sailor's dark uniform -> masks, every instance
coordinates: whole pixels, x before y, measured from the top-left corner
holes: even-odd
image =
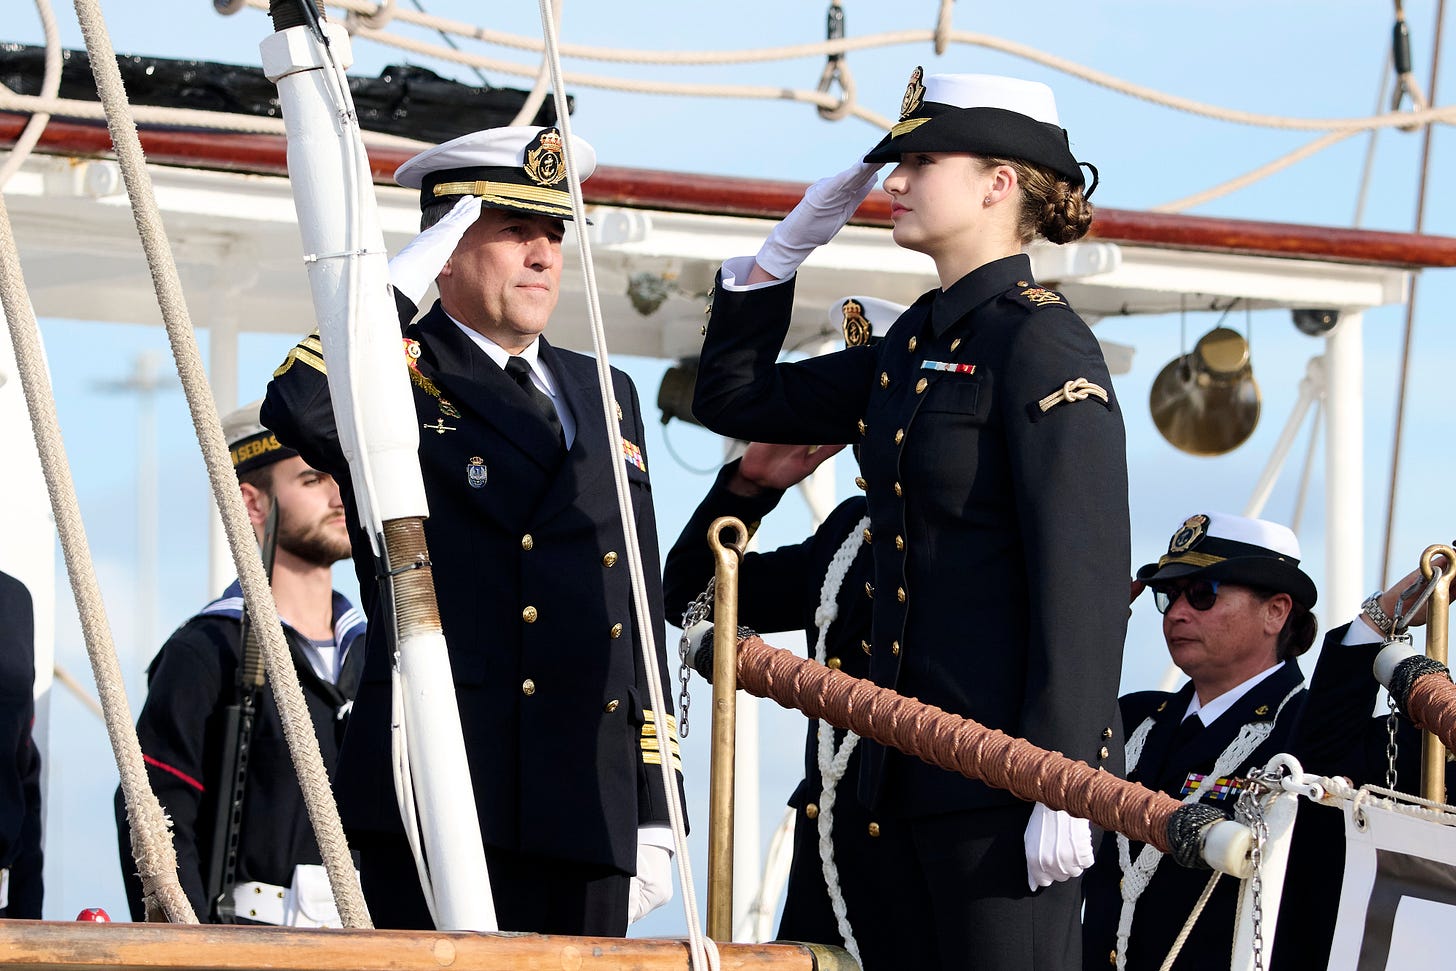
[[[0,918],[41,918],[43,895],[43,860],[41,823],[40,758],[31,733],[35,715],[33,692],[35,675],[34,652],[34,615],[31,594],[18,579],[0,572],[0,871],[6,871],[8,903],[0,902]]]
[[[223,721],[226,708],[233,703],[241,648],[242,592],[236,580],[225,592],[172,634],[148,667],[148,693],[137,723],[137,733],[152,790],[171,819],[180,883],[200,921],[208,921],[214,910],[204,885],[212,857],[212,833],[222,786]],[[322,863],[270,684],[266,683],[260,695],[250,748],[235,883],[257,883],[289,888],[296,866]],[[320,675],[305,653],[305,637],[286,622],[282,625],[326,769],[333,778],[350,704],[363,669],[364,617],[342,594],[334,592],[332,612],[338,675],[336,682]],[[121,867],[132,920],[145,920],[141,884],[136,872],[123,798],[119,789],[115,801]],[[241,908],[236,915],[246,921],[256,917]]]
[[[793,281],[748,291],[717,289],[703,350],[693,410],[706,427],[735,438],[792,443],[858,442],[871,520],[874,579],[861,590],[873,603],[870,675],[877,683],[1088,763],[1113,768],[1120,744],[1115,725],[1130,558],[1124,431],[1106,366],[1092,333],[1060,295],[1034,285],[1027,256],[1015,255],[977,268],[945,291],[926,293],[902,315],[882,342],[796,363],[775,364],[791,317]],[[1063,967],[1077,959],[1076,881],[1039,891],[1040,905],[1002,906],[1028,896],[1022,836],[1030,807],[1007,794],[865,741],[859,792],[878,815],[882,838],[907,840],[900,851],[923,896],[907,880],[884,888],[886,906],[940,938],[923,960],[959,967],[976,939],[988,965]]]
[[[596,364],[591,358],[540,342],[540,355],[577,422],[569,452],[526,393],[436,306],[408,330],[400,367],[408,366],[421,433],[419,456],[429,511],[425,531],[501,929],[622,935],[627,919],[626,877],[635,871],[639,825],[668,822],[659,765],[665,736],[674,767],[680,767],[674,718],[651,710],[611,465],[624,461],[636,518],[662,682],[671,685],[664,654],[658,548],[637,392],[627,375],[614,370],[612,389],[620,410],[620,427],[603,428]],[[362,846],[363,890],[379,926],[430,926],[403,837],[391,768],[390,632],[367,540],[360,531],[348,466],[338,444],[319,338],[301,341],[270,383],[261,418],[285,444],[341,482],[361,589],[371,623],[368,657],[336,788],[343,821],[353,844]],[[619,896],[588,918],[539,916],[520,881],[549,882],[568,869],[576,880],[622,876]]]
[[[764,633],[802,629],[811,650],[819,637],[816,619],[824,577],[842,544],[853,534],[858,547],[838,592],[836,617],[826,632],[825,655],[828,665],[858,678],[867,676],[870,604],[861,591],[873,574],[869,547],[859,540],[867,503],[857,495],[837,506],[809,539],[762,553],[749,552],[738,570],[740,623]],[[866,969],[899,967],[894,930],[881,920],[875,905],[882,888],[878,872],[879,841],[869,830],[875,818],[858,802],[856,787],[860,742],[850,755],[833,809],[834,858],[850,923]],[[823,785],[817,760],[819,720],[809,719],[805,745],[805,775],[788,802],[797,811],[792,862],[778,938],[844,946],[832,909],[821,862],[817,820]],[[705,539],[710,524],[720,516],[734,516],[753,527],[778,504],[783,491],[771,489],[756,497],[737,496],[726,487],[739,463],[728,464],[689,520],[665,560],[664,583],[670,616],[678,617],[713,575],[713,560]],[[844,731],[835,731],[835,746],[843,745]]]
[[[1197,730],[1195,714],[1180,731],[1194,689],[1191,682],[1175,693],[1148,691],[1126,695],[1121,701],[1123,725],[1132,738],[1146,719],[1153,720],[1135,765],[1129,765],[1127,779],[1182,800],[1189,792],[1190,773],[1206,777],[1246,725],[1273,722],[1269,735],[1223,779],[1246,777],[1250,769],[1264,766],[1273,755],[1288,751],[1300,713],[1305,709],[1307,695],[1298,663],[1292,659],[1251,689],[1210,724]],[[1128,971],[1157,971],[1211,876],[1210,871],[1187,869],[1166,858],[1161,859],[1136,903],[1126,953]],[[1085,897],[1083,967],[1089,971],[1104,971],[1117,965],[1117,930],[1123,903],[1117,834],[1107,833],[1098,850],[1097,861],[1084,878]],[[1219,882],[1183,947],[1175,968],[1215,970],[1228,967],[1233,943],[1239,882],[1225,878]],[[1214,778],[1196,779],[1201,803],[1219,808],[1232,818],[1238,790]],[[1144,844],[1129,842],[1130,858],[1135,861]]]

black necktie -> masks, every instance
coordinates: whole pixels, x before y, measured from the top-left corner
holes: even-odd
[[[1179,750],[1192,741],[1204,726],[1199,715],[1195,713],[1184,718],[1175,731],[1169,751],[1174,752]]]
[[[561,448],[565,449],[564,430],[554,405],[548,396],[536,387],[531,377],[531,367],[521,356],[510,356],[505,365],[505,370],[523,390],[530,399],[532,404],[547,423],[555,435]]]

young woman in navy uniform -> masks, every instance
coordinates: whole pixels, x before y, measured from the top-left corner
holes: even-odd
[[[1121,742],[1116,716],[1130,559],[1124,430],[1097,340],[1060,294],[1037,286],[1023,247],[1039,235],[1059,244],[1084,236],[1092,218],[1082,175],[1045,85],[986,75],[923,77],[917,68],[902,104],[902,119],[858,167],[815,184],[754,257],[728,260],[720,273],[700,365],[694,412],[711,430],[740,439],[793,443],[859,443],[875,577],[862,592],[873,603],[870,676],[877,683],[1080,760],[1116,769]],[[1061,969],[1079,964],[1078,875],[1093,859],[1087,824],[865,742],[859,795],[874,812],[885,855],[882,918],[899,929],[906,966]],[[896,243],[933,258],[942,286],[917,299],[878,346],[856,347],[800,363],[776,364],[793,308],[793,273],[808,253],[834,236],[873,187],[877,170],[886,160],[900,163],[887,178]]]

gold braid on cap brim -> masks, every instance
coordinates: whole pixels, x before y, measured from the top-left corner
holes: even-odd
[[[570,197],[566,191],[484,180],[474,181],[442,183],[435,186],[432,193],[437,197],[452,195],[473,195],[481,197],[484,202],[514,206],[553,215],[569,214],[571,210]]]
[[[890,138],[896,138],[905,135],[932,119],[928,117],[922,117],[903,120],[894,125],[890,130]]]
[[[1158,563],[1159,568],[1171,563],[1178,564],[1187,564],[1199,567],[1207,567],[1225,561],[1226,557],[1217,556],[1208,554],[1187,551],[1175,554],[1168,554],[1161,557]]]

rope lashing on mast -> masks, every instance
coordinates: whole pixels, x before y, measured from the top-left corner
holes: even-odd
[[[1220,809],[1197,804],[1183,804],[1172,797],[1121,779],[1111,774],[958,716],[771,646],[755,635],[740,640],[738,650],[738,686],[742,689],[916,757],[928,763],[1008,791],[1022,799],[1088,819],[1105,830],[1120,832],[1170,855],[1184,866],[1207,869],[1201,854],[1210,824],[1228,822]],[[701,673],[709,661],[703,649],[694,663]]]
[[[261,637],[267,674],[279,709],[281,722],[344,926],[368,927],[370,922],[331,791],[311,719],[297,677],[230,458],[171,251],[160,216],[142,147],[98,0],[74,0],[99,95],[106,109],[107,121],[191,415],[253,624]],[[146,799],[132,787],[125,787],[129,812],[145,811]],[[169,902],[166,910],[196,920],[183,897],[184,910]]]

